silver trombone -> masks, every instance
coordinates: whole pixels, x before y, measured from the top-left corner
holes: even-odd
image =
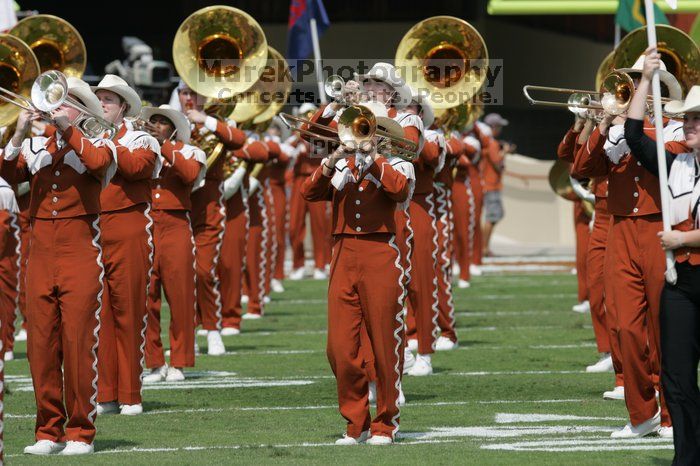
[[[52,121],[51,113],[63,105],[71,107],[79,111],[80,115],[72,122],[86,136],[92,138],[103,137],[106,133],[111,140],[117,133],[118,129],[114,124],[99,116],[94,114],[85,106],[69,95],[67,80],[65,75],[57,70],[49,70],[39,75],[34,82],[31,89],[31,99],[0,86],[0,100],[17,106],[29,112],[37,112],[43,115],[47,120]]]

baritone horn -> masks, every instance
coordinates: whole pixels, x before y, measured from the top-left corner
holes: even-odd
[[[18,22],[8,33],[17,37],[27,43],[36,56],[42,72],[53,70],[58,70],[69,77],[82,77],[86,67],[86,48],[83,40],[77,29],[64,19],[52,15],[40,14],[27,17]]]
[[[27,44],[17,37],[6,34],[0,34],[0,126],[8,126],[14,123],[22,109],[33,110],[29,97],[33,84],[40,72],[40,67],[35,55]]]
[[[437,109],[453,107],[473,99],[485,82],[489,60],[486,44],[479,32],[469,23],[459,18],[448,16],[437,16],[423,20],[412,27],[401,40],[396,51],[395,64],[405,81],[416,91],[427,92],[432,108]]]

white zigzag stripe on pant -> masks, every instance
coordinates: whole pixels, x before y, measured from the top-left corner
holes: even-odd
[[[98,371],[97,366],[98,362],[97,357],[97,351],[99,344],[99,332],[101,325],[102,300],[104,291],[104,283],[105,271],[102,256],[102,249],[99,241],[101,234],[99,223],[99,215],[92,224],[96,233],[94,234],[92,244],[98,252],[96,261],[100,269],[100,274],[98,279],[100,284],[100,290],[97,296],[98,305],[95,314],[97,322],[93,332],[95,342],[92,348],[93,361],[92,368],[94,372],[94,377],[92,381],[93,394],[90,398],[90,402],[93,407],[92,411],[88,415],[89,420],[94,423],[97,410],[97,393]]]

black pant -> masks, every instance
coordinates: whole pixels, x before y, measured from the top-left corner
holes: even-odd
[[[698,387],[698,366],[700,359],[700,266],[693,266],[683,263],[677,264],[678,280],[676,285],[666,284],[662,294],[660,318],[662,368],[662,384],[674,430],[674,444],[675,450],[674,465],[700,465],[700,391]]]

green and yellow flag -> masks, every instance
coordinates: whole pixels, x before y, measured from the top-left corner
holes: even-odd
[[[615,22],[624,30],[628,32],[646,25],[645,10],[644,0],[620,0],[616,15]],[[669,24],[668,20],[657,4],[654,4],[654,14],[656,24]]]

